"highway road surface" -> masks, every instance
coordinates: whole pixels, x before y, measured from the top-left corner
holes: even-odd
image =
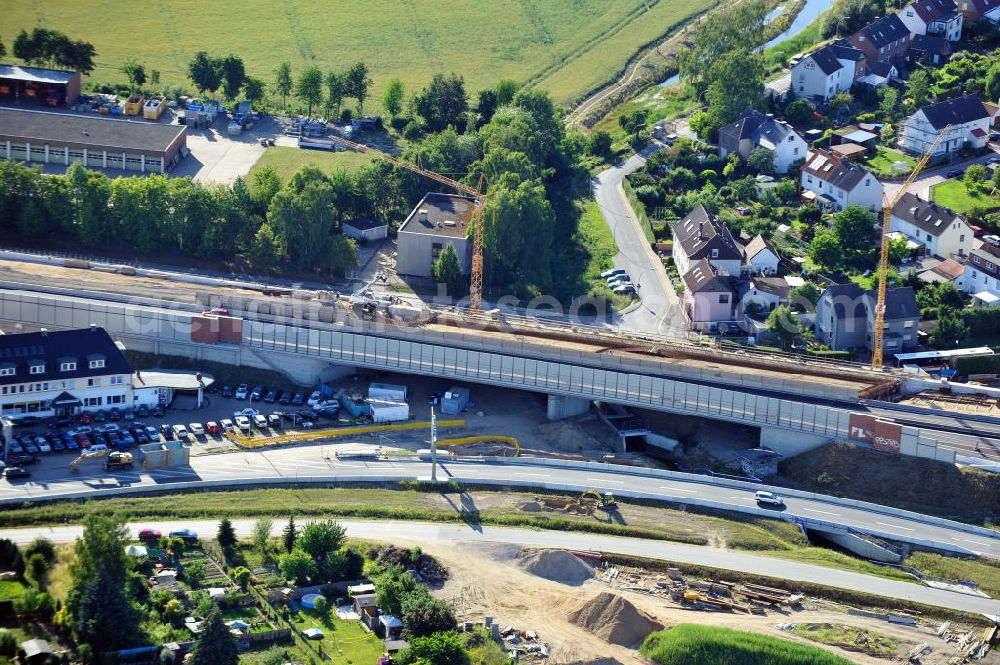
[[[500,543],[526,546],[596,551],[637,556],[652,559],[701,565],[841,588],[962,611],[994,615],[1000,614],[1000,601],[976,596],[809,564],[728,550],[669,542],[569,532],[472,525],[442,525],[437,523],[340,520],[349,537],[398,543],[415,543],[430,549],[462,543]],[[24,545],[40,535],[56,542],[71,542],[82,534],[82,526],[51,526],[0,530],[0,536]],[[128,524],[134,537],[140,528],[154,528],[164,532],[187,527],[204,536],[213,537],[218,527],[218,521],[152,521]],[[239,536],[250,536],[254,520],[233,520],[234,526]],[[274,526],[274,535],[279,535],[282,524]]]
[[[621,183],[625,177],[642,167],[648,155],[662,147],[654,144],[625,161],[602,172],[594,178],[592,185],[593,193],[601,213],[617,244],[619,252],[614,258],[614,265],[627,271],[633,282],[639,289],[641,304],[626,311],[621,318],[621,326],[627,329],[650,333],[683,335],[686,330],[685,321],[678,298],[671,285],[663,264],[653,251],[646,236],[624,194]]]
[[[315,445],[271,450],[193,456],[189,467],[121,472],[105,472],[99,460],[84,462],[76,473],[44,461],[27,481],[0,481],[0,503],[72,497],[81,493],[114,494],[142,488],[165,491],[182,483],[217,482],[224,488],[236,487],[238,483],[288,483],[314,479],[326,482],[390,481],[429,478],[430,464],[414,459],[380,460],[336,459],[336,451],[360,450],[359,444],[344,443],[333,445]],[[626,473],[616,469],[544,466],[528,458],[520,458],[515,464],[484,461],[447,461],[440,466],[438,477],[442,480],[451,478],[468,483],[544,487],[580,491],[591,488],[621,494],[685,503],[694,503],[755,514],[768,513],[757,506],[752,489],[734,489],[713,484],[704,476],[676,479]],[[837,504],[830,501],[786,496],[786,507],[780,517],[826,522],[901,541],[922,541],[963,552],[1000,558],[1000,532],[995,538],[965,531],[956,526],[931,524],[914,517]]]

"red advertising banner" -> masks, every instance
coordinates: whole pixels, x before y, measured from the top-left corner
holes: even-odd
[[[876,417],[855,413],[851,413],[849,419],[849,438],[853,440],[871,444],[874,444],[875,439]]]

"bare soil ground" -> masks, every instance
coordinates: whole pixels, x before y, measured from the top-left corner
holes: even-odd
[[[936,395],[932,393],[927,393],[910,396],[903,399],[899,403],[920,407],[950,412],[957,412],[1000,417],[1000,401],[976,396],[950,396]]]
[[[859,652],[818,645],[858,663],[872,665],[905,659],[905,654],[917,644],[926,642],[933,650],[919,662],[934,665],[947,663],[956,653],[954,644],[936,637],[937,624],[921,624],[914,628],[890,624],[884,621],[847,615],[845,606],[817,599],[806,599],[797,611],[768,611],[764,616],[703,612],[688,610],[663,598],[620,589],[595,579],[580,586],[561,584],[528,573],[520,564],[524,554],[519,547],[494,545],[463,545],[429,552],[450,570],[450,579],[437,594],[453,604],[461,620],[480,622],[488,615],[502,626],[512,625],[523,630],[534,630],[550,649],[549,663],[556,665],[649,665],[634,649],[609,643],[595,632],[581,627],[570,617],[579,615],[580,609],[606,593],[598,602],[632,605],[639,615],[667,627],[681,623],[697,623],[763,633],[808,644],[814,643],[775,627],[780,623],[827,623],[851,626],[900,640],[900,647],[893,659],[871,657]],[[992,653],[983,663],[1000,662]]]

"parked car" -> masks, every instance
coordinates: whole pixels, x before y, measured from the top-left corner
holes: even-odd
[[[92,415],[89,411],[84,411],[79,415],[78,420],[79,423],[85,425],[92,423]]]
[[[134,421],[136,416],[134,409],[126,409],[123,413],[124,420],[129,421]]]
[[[234,412],[234,417],[244,416],[249,418],[257,415],[260,413],[259,410],[252,408],[248,407],[238,411]]]
[[[234,393],[232,386],[228,385],[224,385],[221,392],[221,396],[225,398],[229,398],[233,397]]]
[[[253,388],[250,395],[250,401],[259,401],[263,398],[266,387],[263,385],[258,385]]]
[[[778,507],[784,507],[785,505],[783,499],[775,493],[768,491],[755,491],[755,499],[757,503]]]
[[[48,427],[52,429],[68,427],[72,424],[72,420],[65,418],[61,418],[55,417],[48,420],[47,423]]]
[[[9,455],[7,459],[7,464],[14,466],[22,466],[40,463],[40,459],[38,456],[23,454],[16,454],[14,455]]]
[[[617,295],[632,295],[636,294],[636,290],[634,285],[630,283],[625,283],[616,285],[612,290],[613,293]]]
[[[619,268],[615,268],[613,269],[607,270],[601,273],[600,278],[607,279],[617,275],[622,275],[626,274],[626,270]]]
[[[271,389],[263,396],[263,401],[267,403],[274,403],[277,399],[278,395],[276,390]]]
[[[251,429],[251,422],[249,418],[245,416],[239,415],[235,417],[235,424],[241,431],[245,433],[249,433]]]
[[[117,421],[122,418],[122,414],[120,408],[114,407],[109,410],[108,414],[111,421]]]
[[[267,429],[268,425],[268,421],[266,417],[262,415],[257,415],[253,417],[254,425],[261,431]]]
[[[193,422],[188,425],[188,428],[192,435],[196,437],[203,437],[205,434],[205,429],[202,424],[197,422]]]
[[[151,542],[158,541],[162,535],[160,531],[155,529],[147,528],[139,531],[138,536],[138,540],[145,542]]]
[[[223,419],[220,421],[220,425],[223,430],[228,432],[234,430],[235,426],[232,420],[228,419]]]
[[[291,406],[300,406],[305,403],[306,397],[304,393],[300,392],[296,392],[291,400]]]
[[[210,421],[206,423],[205,428],[206,432],[210,435],[215,436],[221,433],[221,429],[218,423],[214,421]]]
[[[28,478],[31,474],[30,471],[22,467],[14,466],[8,466],[4,471],[4,476],[9,480]]]
[[[158,442],[160,439],[160,434],[156,427],[150,426],[145,426],[145,432],[147,436],[151,442]]]
[[[958,168],[960,169],[952,169],[947,172],[946,177],[950,179],[953,178],[961,178],[964,174],[964,169]]]
[[[282,421],[281,417],[275,414],[271,414],[267,416],[268,425],[274,429],[278,429],[282,428]]]
[[[105,411],[100,410],[93,413],[93,421],[98,423],[102,423],[107,421],[107,415]]]
[[[144,418],[149,416],[149,410],[148,406],[143,404],[138,407],[136,411],[137,417]]]
[[[627,273],[623,273],[608,278],[606,280],[609,286],[613,287],[617,284],[631,281],[630,277]]]
[[[292,397],[292,393],[288,392],[283,392],[278,400],[278,404],[283,405],[287,405],[291,403]]]
[[[104,443],[96,443],[91,446],[90,451],[93,452],[101,452],[109,450],[109,447]]]
[[[149,415],[153,417],[160,418],[164,416],[164,410],[162,406],[158,405],[150,410]]]
[[[168,536],[171,538],[180,538],[188,543],[193,543],[198,541],[198,534],[189,528],[183,528],[169,532]]]
[[[178,424],[173,426],[173,431],[177,439],[185,439],[189,437],[189,433],[186,427],[182,424]]]
[[[322,400],[322,394],[319,390],[312,392],[307,401],[308,406],[312,406]]]
[[[240,384],[237,389],[234,395],[235,399],[241,400],[246,399],[249,395],[249,389],[247,384]]]

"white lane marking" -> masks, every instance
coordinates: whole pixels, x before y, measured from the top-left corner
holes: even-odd
[[[839,516],[839,513],[837,513],[826,511],[812,509],[808,508],[804,508],[803,510],[810,512],[824,514],[828,515]]]
[[[600,478],[602,479],[594,478],[585,478],[587,481],[600,484],[624,484],[624,481],[611,480]]]
[[[955,540],[961,540],[959,541],[970,543],[983,547],[988,547],[988,544],[977,541],[966,539],[959,538]]]
[[[696,493],[696,490],[680,488],[676,488],[668,486],[661,486],[658,488],[677,492]]]
[[[885,523],[881,522],[875,522],[877,524],[903,530],[910,531],[914,531],[914,529],[901,526],[894,524]]]
[[[512,475],[517,476],[545,477],[550,477],[550,474],[535,473],[531,473],[513,472]]]
[[[749,500],[749,497],[741,496],[730,496],[729,499],[738,500]]]

